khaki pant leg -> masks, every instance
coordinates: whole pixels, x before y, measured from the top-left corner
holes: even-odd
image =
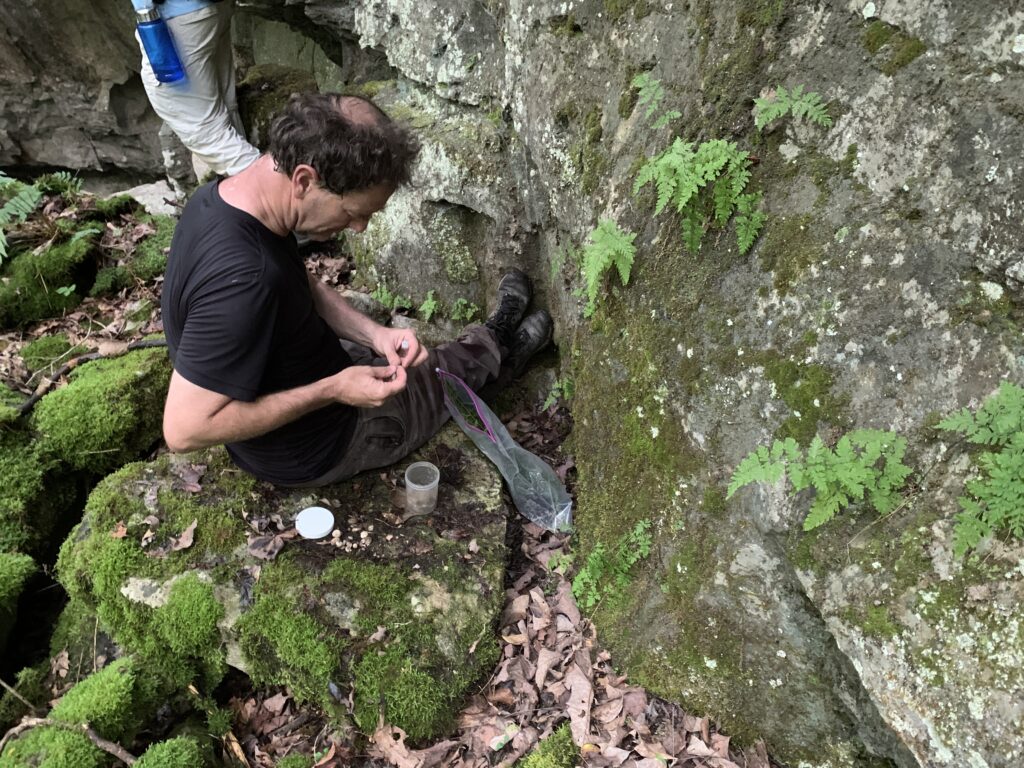
[[[200,164],[218,173],[231,175],[242,170],[259,157],[259,151],[248,142],[241,133],[235,100],[230,28],[233,3],[225,1],[213,4],[203,9],[167,20],[167,24],[186,73],[186,80],[176,83],[161,83],[156,80],[147,57],[143,54],[142,80],[154,110],[175,132]]]

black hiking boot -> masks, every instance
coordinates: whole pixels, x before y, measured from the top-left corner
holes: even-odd
[[[530,359],[550,343],[553,332],[553,321],[549,313],[545,310],[539,310],[526,317],[522,322],[516,332],[507,356],[503,361],[503,366],[510,370],[513,378],[518,377],[525,369]]]
[[[516,335],[516,331],[522,320],[532,295],[530,279],[525,273],[517,269],[514,269],[501,278],[498,288],[498,306],[483,324],[493,331],[500,345],[508,349],[512,348]]]

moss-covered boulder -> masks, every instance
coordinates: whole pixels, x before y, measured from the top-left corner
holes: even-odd
[[[10,630],[13,628],[18,606],[18,599],[27,581],[36,570],[36,564],[28,555],[0,552],[0,656],[4,652]]]
[[[70,238],[61,243],[44,247],[39,253],[28,251],[18,253],[4,262],[0,276],[0,328],[18,326],[57,315],[81,302],[85,286],[92,284],[96,269],[95,262],[98,239],[96,230],[83,236]]]
[[[163,274],[166,268],[167,254],[177,221],[173,216],[144,214],[137,217],[137,225],[152,229],[146,236],[138,240],[131,251],[120,258],[113,264],[108,264],[99,269],[89,291],[91,296],[105,296],[114,294],[137,283],[146,283]]]
[[[33,414],[33,424],[39,433],[42,450],[54,456],[71,468],[96,473],[108,472],[126,462],[132,460],[153,444],[160,434],[163,402],[170,377],[171,368],[164,348],[135,350],[118,357],[93,361],[80,366],[71,373],[69,384],[49,394],[38,403]]]
[[[505,513],[499,474],[452,426],[421,452],[442,467],[439,505],[433,516],[401,522],[392,502],[393,483],[405,465],[384,476],[375,473],[310,493],[276,490],[243,474],[220,448],[186,456],[166,455],[150,463],[129,465],[104,480],[91,494],[82,523],[64,545],[58,564],[59,577],[74,598],[95,606],[101,624],[120,645],[143,660],[154,675],[181,685],[194,680],[207,691],[219,681],[229,663],[248,672],[257,684],[287,684],[295,696],[341,714],[337,702],[353,690],[356,722],[366,732],[374,729],[381,714],[419,740],[446,729],[465,691],[496,660],[497,646],[491,630],[502,601]],[[289,529],[298,510],[315,503],[325,504],[334,511],[339,538],[311,541],[285,536],[274,542],[276,528]],[[266,553],[280,545],[280,552],[270,561]]]
[[[23,361],[30,372],[35,372],[45,368],[54,368],[76,356],[89,351],[84,345],[72,345],[66,334],[61,333],[50,335],[44,335],[24,345],[20,351]]]

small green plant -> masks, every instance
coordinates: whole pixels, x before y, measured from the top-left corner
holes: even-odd
[[[649,120],[658,110],[665,93],[660,81],[651,77],[649,73],[643,72],[633,78],[631,85],[639,90],[637,105],[641,107],[646,107],[644,118]],[[681,116],[680,111],[671,110],[662,114],[653,125],[654,129],[660,128]]]
[[[392,311],[402,308],[410,308],[414,303],[406,297],[391,292],[385,281],[381,281],[374,289],[371,293],[371,297],[375,299],[387,308]]]
[[[589,241],[583,250],[583,269],[588,301],[583,313],[587,317],[591,317],[596,309],[598,295],[606,272],[614,265],[624,286],[628,284],[636,249],[633,242],[637,234],[621,230],[615,222],[609,219],[603,219],[589,235]]]
[[[480,309],[476,304],[469,302],[467,299],[459,297],[453,304],[451,310],[451,320],[458,322],[471,322],[480,316]]]
[[[575,559],[573,554],[562,552],[555,552],[549,559],[547,563],[547,567],[549,571],[565,575],[571,568]]]
[[[76,289],[75,283],[70,285],[62,286],[55,289],[57,293],[65,297],[72,295]]]
[[[542,406],[542,410],[546,410],[556,403],[560,398],[567,401],[572,399],[575,391],[574,381],[571,377],[568,376],[556,381],[551,390],[548,394]]]
[[[37,178],[34,185],[44,194],[58,194],[67,202],[74,202],[80,193],[82,185],[81,180],[66,170],[53,173],[45,174]]]
[[[761,194],[744,192],[751,175],[749,169],[751,161],[747,152],[741,150],[732,142],[719,139],[708,141],[699,145],[676,138],[672,145],[662,153],[650,159],[639,169],[633,191],[636,195],[647,183],[654,183],[658,193],[654,214],[660,214],[670,202],[682,217],[683,238],[687,248],[693,253],[698,252],[705,228],[713,222],[721,229],[735,215],[739,251],[744,254],[751,247],[766,218],[758,208]],[[700,194],[710,186],[711,195]]]
[[[418,313],[422,316],[425,321],[429,322],[439,309],[439,303],[436,298],[434,290],[429,290],[425,299],[418,308]]]
[[[856,430],[843,436],[834,449],[827,448],[819,436],[815,436],[805,453],[794,439],[776,440],[771,447],[761,446],[744,458],[733,474],[727,493],[729,499],[739,488],[754,482],[774,483],[787,474],[795,492],[813,487],[815,496],[803,526],[804,530],[811,530],[830,520],[840,511],[855,501],[866,499],[880,515],[890,513],[899,504],[899,493],[912,470],[903,463],[907,441],[892,432],[877,430]]]
[[[621,537],[610,551],[599,542],[589,554],[583,566],[573,580],[572,589],[579,605],[585,609],[590,609],[597,605],[603,596],[617,592],[627,586],[629,582],[628,573],[635,564],[649,555],[652,541],[650,521],[642,520],[637,523],[632,530]]]
[[[966,494],[958,499],[962,511],[957,514],[953,542],[954,554],[962,558],[969,549],[975,548],[986,537],[1003,528],[1019,539],[1024,538],[1024,388],[1004,381],[996,393],[988,398],[975,413],[965,408],[937,424],[940,429],[963,434],[970,443],[991,447],[976,458],[981,474],[965,483]]]
[[[833,121],[817,92],[804,92],[804,85],[797,85],[790,91],[780,85],[767,97],[755,99],[755,125],[759,131],[775,119],[790,113],[795,119],[804,119],[823,127],[830,127]]]
[[[0,265],[6,259],[8,243],[6,234],[13,227],[26,220],[35,209],[42,197],[42,192],[34,185],[23,185],[0,172],[0,185],[4,186],[5,192],[9,188],[18,188],[16,193],[0,207]]]

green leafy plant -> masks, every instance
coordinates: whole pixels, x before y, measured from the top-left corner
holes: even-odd
[[[817,92],[804,92],[804,85],[796,85],[789,91],[780,85],[767,97],[755,99],[755,125],[759,131],[774,119],[790,114],[797,119],[804,119],[823,127],[830,127],[833,121]]]
[[[57,293],[63,296],[67,297],[74,293],[76,287],[75,283],[70,285],[62,286],[55,289]]]
[[[0,207],[0,265],[6,259],[8,246],[7,235],[11,228],[26,220],[38,204],[42,196],[42,192],[34,185],[20,185],[20,189]],[[0,183],[4,183],[5,189],[19,184],[0,172]]]
[[[451,320],[458,322],[470,322],[480,316],[480,308],[475,304],[470,302],[466,299],[460,297],[453,303],[451,311]]]
[[[649,73],[644,72],[635,76],[630,84],[639,90],[637,105],[641,107],[646,107],[644,118],[649,120],[658,110],[665,94],[664,89],[659,80],[652,78]],[[673,109],[662,114],[652,126],[657,129],[667,125],[670,121],[681,117],[681,112]]]
[[[628,573],[635,564],[650,554],[652,539],[650,531],[651,521],[643,520],[635,524],[634,528],[620,538],[610,551],[599,542],[589,554],[584,564],[573,580],[572,589],[579,605],[585,609],[591,609],[606,595],[615,593],[627,586],[629,582]]]
[[[991,447],[976,458],[981,474],[965,483],[966,494],[958,498],[961,510],[956,517],[953,545],[955,555],[962,558],[969,549],[975,548],[986,537],[1004,528],[1018,539],[1024,538],[1024,388],[1004,381],[996,393],[988,398],[975,413],[965,408],[938,423],[940,429],[963,434],[970,443]]]
[[[371,297],[375,299],[387,308],[392,311],[402,308],[410,308],[414,303],[408,298],[391,292],[385,281],[382,280],[374,289],[371,293]]]
[[[609,219],[603,219],[589,235],[589,242],[583,248],[583,269],[588,301],[584,311],[585,317],[590,317],[596,309],[598,295],[606,272],[614,265],[624,286],[628,284],[636,250],[633,242],[637,234],[621,230],[615,222]]]
[[[72,202],[77,198],[81,191],[82,184],[81,180],[66,170],[53,173],[45,174],[37,178],[34,185],[44,194],[58,194],[68,202]]]
[[[548,394],[542,406],[542,410],[546,410],[556,403],[560,399],[571,400],[575,392],[575,387],[573,379],[567,376],[557,380]]]
[[[712,222],[721,228],[735,215],[740,253],[747,253],[767,217],[758,208],[761,194],[744,192],[751,175],[749,169],[751,161],[747,152],[741,150],[732,142],[719,139],[708,141],[699,145],[676,138],[672,145],[659,155],[651,158],[639,169],[633,191],[635,195],[646,185],[653,182],[658,194],[654,214],[660,214],[670,202],[682,217],[683,240],[691,253],[699,250],[704,231]],[[710,188],[710,195],[701,192]]]
[[[744,458],[733,474],[727,493],[729,499],[739,488],[754,482],[774,483],[786,474],[796,492],[812,487],[816,494],[803,525],[804,530],[811,530],[830,520],[840,511],[856,501],[865,500],[880,514],[887,514],[898,506],[901,490],[912,470],[903,463],[907,440],[892,432],[866,429],[852,431],[841,438],[834,449],[829,449],[817,435],[805,452],[794,439],[776,440],[771,447],[761,446]]]
[[[436,298],[434,290],[429,290],[425,299],[418,308],[418,313],[422,316],[425,321],[429,322],[439,309],[439,303]]]

